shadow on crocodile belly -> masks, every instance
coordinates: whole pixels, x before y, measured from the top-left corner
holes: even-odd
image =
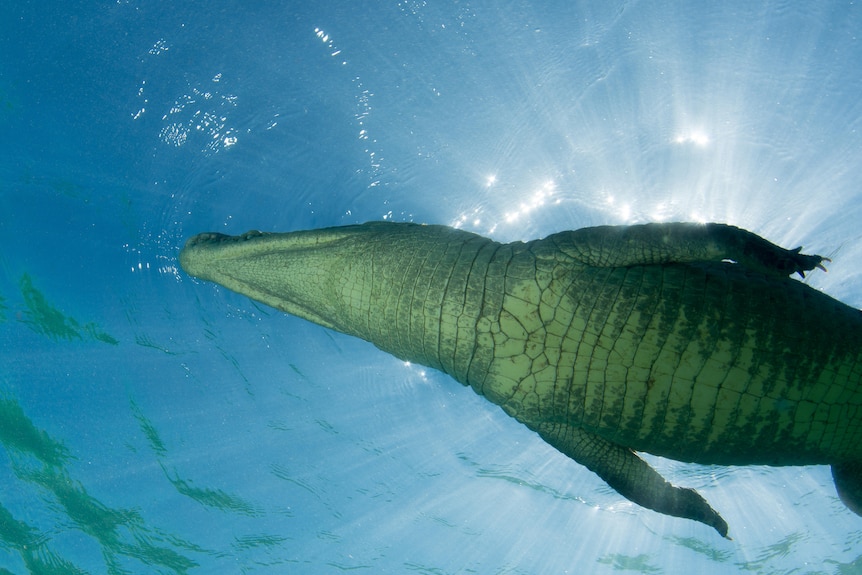
[[[831,464],[839,497],[854,512],[862,515],[862,313],[790,277],[823,267],[824,258],[781,248],[748,231],[728,225],[679,223],[597,227],[557,233],[540,240],[502,244],[459,229],[403,223],[373,222],[360,225],[288,233],[202,234],[189,239],[178,259],[188,274],[219,284],[268,305],[338,331],[368,340],[398,358],[438,369],[487,398],[566,455],[589,468],[627,499],[661,513],[700,521],[727,537],[727,523],[696,491],[671,485],[635,453],[640,450],[691,463],[786,465]]]

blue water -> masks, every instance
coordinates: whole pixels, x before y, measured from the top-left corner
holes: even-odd
[[[203,231],[292,230],[384,219],[457,225],[507,242],[590,225],[677,220],[726,221],[752,230],[780,244],[832,257],[828,273],[813,272],[806,281],[854,306],[862,307],[862,102],[862,7],[852,2],[436,2],[187,2],[177,7],[141,1],[33,3],[14,0],[0,4],[0,543],[0,573],[613,573],[862,573],[862,519],[843,508],[826,468],[703,467],[650,458],[671,482],[697,488],[729,522],[732,542],[696,522],[666,517],[628,503],[590,472],[562,456],[492,405],[440,373],[401,363],[370,345],[281,314],[211,284],[192,280],[178,269],[177,252],[188,236]]]

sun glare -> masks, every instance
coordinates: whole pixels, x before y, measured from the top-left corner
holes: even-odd
[[[507,211],[504,215],[505,222],[510,223],[514,222],[523,217],[548,204],[552,198],[556,190],[556,185],[554,181],[549,180],[536,189],[526,198],[519,203],[516,209]]]
[[[683,144],[692,144],[699,148],[707,147],[710,143],[710,138],[706,133],[700,130],[690,130],[679,134],[673,139],[674,143],[682,145]]]

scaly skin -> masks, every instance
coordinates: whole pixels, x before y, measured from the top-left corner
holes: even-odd
[[[591,469],[628,499],[663,513],[698,520],[727,535],[727,524],[695,490],[673,487],[634,453],[639,450],[686,462],[739,465],[831,464],[840,497],[857,514],[862,506],[862,313],[787,276],[821,267],[822,258],[780,248],[747,231],[720,224],[658,224],[580,229],[525,243],[501,244],[474,234],[440,226],[372,222],[363,225],[281,234],[250,233],[235,237],[209,233],[192,237],[180,254],[180,265],[191,275],[214,282],[276,308],[370,342],[397,357],[441,370],[501,407],[563,453]]]

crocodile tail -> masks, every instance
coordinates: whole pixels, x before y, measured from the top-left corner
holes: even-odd
[[[838,494],[843,503],[852,511],[858,515],[862,516],[862,461],[853,461],[851,462],[838,463],[831,466],[833,478],[835,483]]]

